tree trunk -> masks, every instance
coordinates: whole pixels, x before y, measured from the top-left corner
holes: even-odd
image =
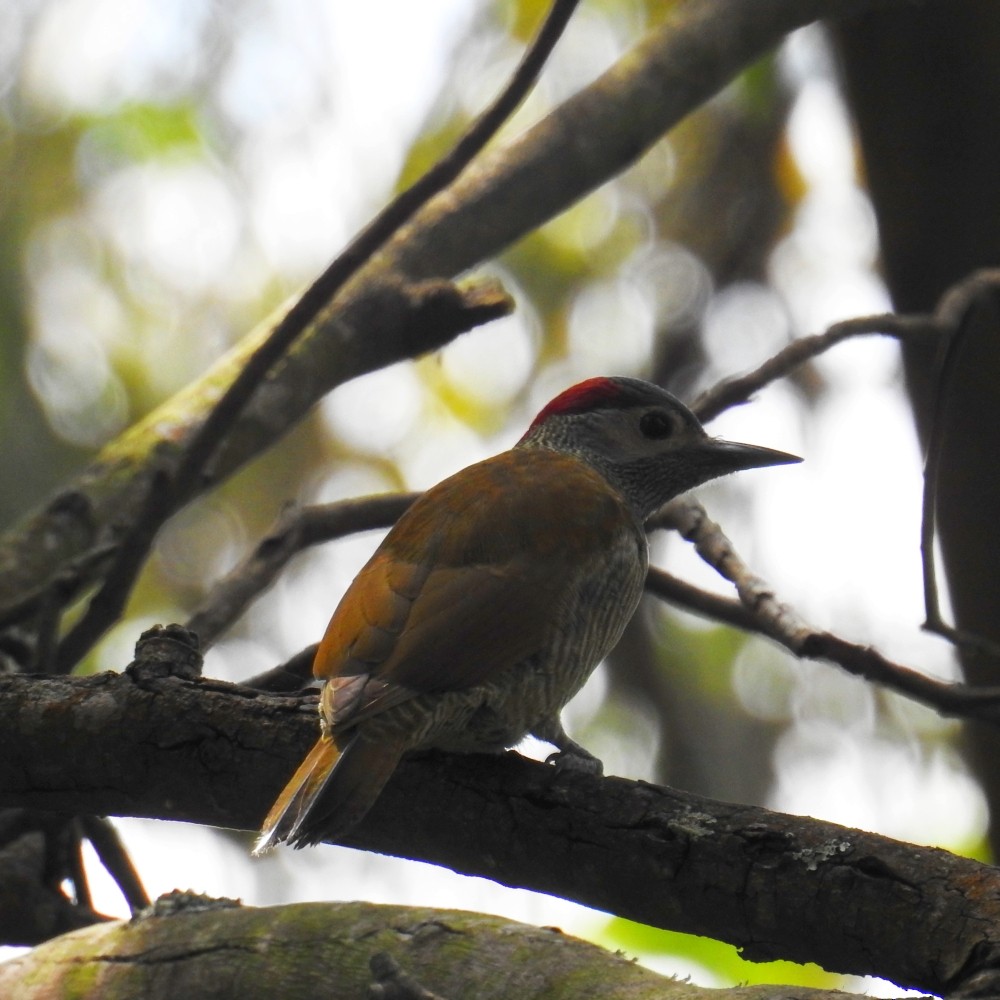
[[[857,124],[879,228],[885,276],[898,311],[926,311],[955,280],[977,269],[1000,265],[1000,61],[1000,10],[989,0],[969,0],[960,4],[914,5],[902,11],[872,13],[841,23],[836,31],[850,104]],[[1000,518],[1000,393],[1000,317],[986,309],[963,346],[952,385],[937,386],[934,348],[908,347],[904,352],[907,380],[918,428],[925,444],[938,390],[945,393],[947,408],[937,512],[941,547],[957,625],[1000,641]],[[1000,732],[972,722],[967,729],[972,761],[995,816],[1000,815]],[[996,662],[965,654],[961,662],[969,682],[987,685],[1000,681]],[[993,823],[991,835],[994,856],[1000,855],[1000,824]]]

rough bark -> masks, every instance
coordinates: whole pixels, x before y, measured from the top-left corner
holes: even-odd
[[[813,961],[833,971],[876,975],[937,994],[955,993],[973,982],[993,988],[1000,959],[1000,874],[996,869],[934,849],[917,847],[828,823],[719,802],[634,781],[566,774],[516,756],[468,757],[435,754],[405,762],[349,845],[445,865],[455,870],[558,895],[659,927],[707,935],[741,946],[749,959]],[[0,678],[0,714],[11,721],[0,733],[0,806],[154,817],[253,830],[317,732],[313,706],[212,681],[137,680],[126,674],[105,673],[87,678]]]

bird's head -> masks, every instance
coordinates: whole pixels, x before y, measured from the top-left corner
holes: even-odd
[[[670,393],[648,382],[627,377],[600,377],[587,380],[564,391],[541,410],[516,446],[520,448],[543,448],[575,455],[599,471],[626,499],[641,521],[673,497],[715,478],[745,469],[798,462],[800,458],[776,450],[709,437],[694,414]]]

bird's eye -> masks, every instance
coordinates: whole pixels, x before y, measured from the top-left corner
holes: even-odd
[[[668,414],[661,410],[652,410],[642,415],[639,426],[641,432],[645,437],[655,439],[665,439],[670,437],[676,428]]]

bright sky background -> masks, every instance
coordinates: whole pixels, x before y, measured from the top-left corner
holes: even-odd
[[[165,165],[159,174],[114,176],[100,191],[93,211],[157,274],[182,286],[245,288],[266,268],[277,267],[293,286],[310,278],[384,199],[407,147],[438,91],[462,29],[479,7],[468,0],[269,1],[255,6],[256,29],[245,31],[221,100],[227,116],[258,126],[242,155],[248,191],[238,193],[207,165]],[[806,618],[923,669],[949,676],[953,665],[944,643],[923,635],[919,557],[920,456],[899,384],[899,354],[887,340],[844,345],[818,363],[830,386],[814,420],[803,427],[790,393],[779,386],[713,425],[713,432],[799,453],[804,465],[758,474],[735,496],[715,487],[704,492],[719,519],[734,496],[749,499],[756,543],[736,537],[737,547]],[[955,845],[976,839],[985,821],[982,797],[955,755],[940,740],[922,746],[917,737],[947,725],[914,704],[887,698],[914,733],[912,744],[889,743],[877,734],[874,703],[886,696],[825,666],[794,662],[763,641],[749,643],[736,670],[736,686],[749,711],[776,712],[760,690],[788,692],[779,713],[794,720],[780,746],[772,805],[908,839]],[[351,898],[483,910],[588,936],[598,932],[604,918],[573,904],[411,862],[327,847],[248,862],[244,843],[186,825],[124,820],[119,824],[151,895],[182,887],[263,904],[305,899]],[[792,116],[790,140],[799,168],[812,186],[793,229],[774,256],[772,279],[788,301],[796,329],[815,333],[836,319],[888,309],[887,295],[874,272],[876,234],[870,205],[856,186],[849,128],[834,86],[814,73],[822,58],[815,34],[801,33],[785,51],[785,68],[807,80]],[[65,0],[42,7],[42,23],[31,31],[30,81],[39,106],[100,109],[127,96],[154,93],[164,66],[191,55],[190,27],[207,9],[195,0]],[[522,429],[511,426],[487,443],[454,427],[416,448],[406,434],[425,403],[411,370],[404,364],[341,388],[322,406],[325,416],[343,437],[405,453],[409,484],[417,488],[513,442]],[[224,643],[207,665],[213,673],[245,676],[251,654],[264,668],[322,631],[331,610],[329,597],[369,555],[374,540],[368,535],[339,548],[337,562],[319,557],[281,586],[260,613],[276,645],[251,651],[246,643]],[[767,288],[734,288],[713,303],[708,326],[709,352],[719,375],[751,368],[789,335],[788,318]],[[581,375],[626,368],[644,356],[648,310],[641,295],[616,291],[582,308],[574,332],[586,370],[544,389],[544,397]],[[524,314],[464,338],[445,352],[444,364],[503,400],[519,388],[531,362],[532,316]],[[113,326],[114,308],[80,272],[69,287],[66,271],[53,272],[51,287],[76,289],[77,298],[39,294],[40,343],[32,376],[52,388],[46,350],[61,358],[58,372],[102,363],[85,338],[47,344],[45,330],[63,329],[83,296]],[[389,487],[351,468],[336,470],[314,491],[324,499]],[[595,316],[636,331],[618,358],[586,333]],[[252,198],[252,225],[263,259],[241,257],[235,197]],[[0,13],[0,44],[27,31],[27,2]],[[95,904],[104,912],[125,914],[118,892],[95,866]],[[569,729],[586,721],[602,689],[599,674],[568,713]],[[682,546],[670,545],[671,568],[706,583],[712,578]],[[69,415],[81,407],[72,379],[62,386]],[[388,402],[376,419],[362,404],[375,396]],[[670,970],[710,983],[703,971],[675,965]],[[66,238],[61,231],[39,236],[41,249]],[[120,637],[126,663],[136,629]],[[205,359],[193,358],[190,371],[169,378],[194,377]],[[609,43],[589,70],[614,56]],[[208,331],[205,354],[217,348]]]

